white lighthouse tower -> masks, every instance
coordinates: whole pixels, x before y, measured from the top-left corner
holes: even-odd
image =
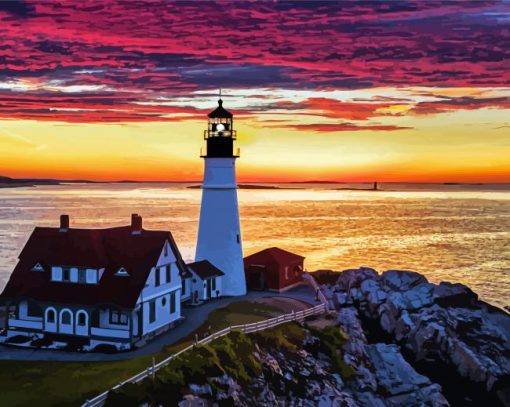
[[[204,160],[204,177],[202,187],[202,197],[196,254],[195,261],[208,260],[225,273],[222,283],[222,289],[223,295],[232,296],[246,295],[246,283],[244,271],[237,193],[235,166],[236,160],[239,156],[238,149],[234,153],[234,141],[236,137],[236,132],[233,128],[233,115],[222,107],[223,101],[219,99],[217,108],[208,114],[208,128],[204,132],[204,138],[206,142],[206,152],[201,155]]]

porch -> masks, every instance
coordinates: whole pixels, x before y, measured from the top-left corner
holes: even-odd
[[[36,334],[43,334],[48,337],[56,335],[60,337],[78,337],[99,340],[103,339],[114,342],[118,339],[124,342],[136,337],[138,325],[138,312],[131,310],[124,310],[112,305],[103,305],[91,308],[66,306],[54,304],[39,303],[32,300],[21,300],[21,301],[9,304],[6,309],[5,327],[9,337],[25,333]]]

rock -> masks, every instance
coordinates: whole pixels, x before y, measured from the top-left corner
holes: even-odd
[[[375,375],[378,386],[383,392],[381,393],[389,396],[386,400],[386,405],[393,406],[449,406],[448,402],[441,393],[441,389],[439,385],[433,383],[426,377],[417,373],[402,356],[397,345],[377,344],[367,346],[367,351],[374,368]]]
[[[210,385],[208,384],[199,385],[197,384],[190,384],[189,387],[191,391],[193,394],[198,396],[203,395],[210,395],[212,394],[212,390]]]
[[[347,292],[336,292],[333,297],[333,302],[335,306],[335,308],[339,308],[343,307],[347,305],[351,305],[352,304],[352,300],[350,296],[348,296]]]
[[[179,407],[205,407],[209,406],[209,404],[208,400],[189,394],[190,395],[185,395],[181,401],[178,404]]]
[[[395,291],[393,290],[401,291],[408,290],[420,284],[428,283],[427,279],[422,275],[416,272],[403,270],[389,270],[382,273],[380,280],[381,285],[389,291]]]
[[[367,341],[360,322],[357,310],[352,307],[340,309],[337,314],[337,319],[341,328],[350,339],[343,344],[343,349],[349,357],[351,363],[354,360],[358,361],[367,357],[364,346]]]
[[[340,290],[347,291],[355,287],[359,287],[364,280],[369,279],[374,279],[378,277],[378,273],[374,269],[367,267],[361,267],[358,269],[350,269],[342,271],[339,275],[336,284],[336,288]]]
[[[371,310],[376,310],[380,304],[381,304],[386,300],[387,296],[387,292],[382,289],[381,286],[377,280],[367,279],[362,282],[360,286],[360,290],[363,295],[364,299],[366,299]]]
[[[393,339],[409,350],[417,361],[436,362],[454,367],[461,377],[469,381],[484,384],[488,392],[497,391],[506,396],[510,380],[510,316],[504,312],[480,301],[475,293],[464,285],[444,282],[437,285],[429,283],[425,277],[416,272],[400,270],[387,270],[379,276],[373,269],[363,268],[343,271],[338,278],[333,299],[338,309],[338,320],[349,337],[349,341],[343,345],[344,359],[347,364],[357,368],[359,389],[373,389],[373,380],[361,365],[373,356],[367,354],[365,337],[358,319],[358,313],[369,320],[377,319],[382,330],[391,336],[384,340]],[[424,397],[434,396],[438,390],[431,386]],[[395,396],[395,403],[410,403],[404,398]],[[442,396],[436,401],[440,406],[443,401]],[[376,332],[372,337],[381,337]]]
[[[445,307],[474,307],[478,300],[478,296],[468,287],[458,283],[454,284],[447,282],[441,282],[440,284],[435,286],[433,294],[435,302],[439,305]]]
[[[396,308],[400,310],[405,310],[414,311],[430,305],[434,302],[433,294],[434,286],[433,284],[425,283],[426,284],[421,284],[402,292],[389,292],[387,301],[393,302]]]

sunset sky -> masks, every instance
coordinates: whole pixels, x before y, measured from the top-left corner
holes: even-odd
[[[238,178],[242,181],[336,180],[341,181],[419,181],[510,182],[510,1],[462,1],[446,2],[418,0],[414,1],[308,2],[207,2],[82,1],[0,2],[0,176],[106,180],[198,180],[203,172],[199,154],[207,113],[216,107],[218,88],[222,88],[224,106],[233,112],[241,155],[238,165]]]

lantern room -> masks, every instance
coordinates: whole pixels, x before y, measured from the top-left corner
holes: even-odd
[[[233,128],[233,114],[223,108],[223,101],[219,99],[217,108],[208,114],[208,128],[204,132],[204,138],[206,141],[207,150],[201,157],[239,157],[238,150],[234,155],[234,148],[233,143],[236,138],[236,132]]]

